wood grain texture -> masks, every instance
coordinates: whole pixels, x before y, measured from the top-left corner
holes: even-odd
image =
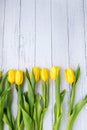
[[[21,4],[20,7],[21,5],[20,9],[21,7],[20,12],[21,10],[20,15],[20,49],[19,47],[20,51],[20,61],[19,59],[20,65],[19,65],[22,69],[26,67],[29,69],[34,65],[35,56],[34,52],[35,48],[35,0],[28,0],[24,1],[26,0],[21,0]]]
[[[50,68],[51,64],[51,23],[50,8],[50,0],[36,0],[36,60],[35,64],[40,66],[41,67],[46,67]],[[48,130],[52,129],[52,95],[51,97],[52,93],[52,87],[50,84],[50,90],[49,94],[50,92],[49,100],[50,98],[48,112],[46,113],[44,121],[43,129],[45,130],[49,129]],[[42,91],[40,90],[41,88],[41,83],[38,88],[38,90]]]
[[[19,48],[19,33],[18,28],[19,30],[18,26],[19,16],[19,5],[18,0],[12,2],[11,0],[7,0],[6,3],[5,12],[5,16],[4,31],[4,35],[3,50],[3,55],[4,53],[3,61],[3,65],[4,69],[13,68],[13,67],[16,68],[18,67],[18,59],[19,53],[18,48],[19,50],[18,46]]]
[[[61,90],[66,89],[67,91],[63,104],[63,116],[60,130],[65,130],[67,119],[67,112],[70,92],[71,88],[69,86],[65,81],[63,73],[64,69],[69,66],[75,68],[79,63],[81,67],[81,77],[78,83],[76,93],[76,98],[75,103],[84,97],[85,94],[87,94],[87,38],[87,0],[0,0],[0,69],[4,69],[5,71],[10,68],[16,68],[25,69],[26,67],[30,70],[32,66],[37,65],[41,67],[46,67],[50,68],[53,65],[57,65],[61,66]],[[44,122],[43,130],[52,130],[53,118],[53,106],[55,101],[54,96],[54,82],[50,81],[50,93],[49,100],[50,100],[48,112],[47,112],[45,117]],[[86,130],[87,128],[86,121],[87,123],[87,117],[85,113],[87,112],[87,104],[78,117],[74,125],[73,130]],[[14,102],[12,107],[14,116],[16,115],[17,107],[17,96],[14,88]],[[36,88],[36,92],[41,92],[41,83],[38,84],[40,85]],[[5,130],[8,130],[7,126],[5,126]],[[25,90],[28,88],[25,84]]]
[[[4,34],[3,38],[4,36],[3,45],[3,67],[5,71],[10,68],[18,68],[19,51],[19,7],[20,1],[16,0],[15,1],[7,0],[6,0],[5,11],[4,30]],[[13,96],[13,104],[12,106],[13,116],[16,117],[17,111],[17,96],[15,88],[12,89],[14,89],[13,93],[14,91]],[[5,130],[9,129],[7,128],[9,127],[5,126]]]
[[[52,54],[52,59],[53,65],[57,65],[61,66],[61,87],[60,85],[61,90],[66,89],[67,89],[67,93],[65,97],[65,99],[63,103],[63,107],[64,111],[61,125],[61,130],[65,129],[66,125],[67,117],[67,109],[68,101],[67,103],[68,93],[68,84],[65,82],[63,70],[64,68],[69,66],[69,62],[68,47],[68,36],[67,31],[68,33],[67,26],[67,10],[66,1],[60,0],[56,1],[58,0],[53,1],[55,0],[52,0],[52,51],[53,49]],[[54,91],[53,98],[56,98],[55,97],[55,89],[53,89]],[[54,99],[54,103],[55,103],[55,99]],[[54,83],[52,84],[54,85]],[[52,87],[54,88],[56,87]]]
[[[19,43],[20,41],[19,50],[20,54],[19,55],[19,68],[26,70],[24,69],[27,68],[28,68],[29,71],[31,71],[31,67],[34,65],[35,59],[35,0],[28,0],[24,1],[26,0],[21,0],[20,3],[20,20],[19,25],[20,35],[19,39],[20,37]],[[24,90],[24,91],[27,90],[27,86],[25,83]]]
[[[80,65],[81,69],[81,76],[79,81],[77,85],[75,100],[75,103],[79,101],[79,100],[83,98],[83,89],[85,88],[83,88],[85,84],[84,83],[85,67],[85,52],[84,35],[84,22],[83,5],[83,1],[81,0],[70,1],[68,0],[68,15],[69,19],[68,24],[69,22],[69,50],[70,62],[70,66],[74,68],[76,68],[78,64]],[[85,125],[84,121],[85,122],[83,117],[84,109],[83,109],[77,118],[73,129],[77,130],[77,125],[78,127],[78,129],[84,129],[82,128],[87,129],[85,128],[84,127],[84,123]]]
[[[4,27],[5,13],[5,0],[1,1],[3,0],[0,0],[0,69],[2,69],[2,66],[3,62],[2,64],[3,60],[3,48],[4,34]]]
[[[86,86],[87,82],[87,24],[86,26],[87,20],[87,1],[85,0],[83,0],[83,13],[84,27],[84,37],[85,51],[85,68],[83,73],[84,75],[84,79],[83,84],[84,82],[83,89],[83,95],[86,95],[87,93],[87,84]],[[86,130],[87,126],[86,124],[87,116],[85,114],[87,110],[87,104],[84,108],[83,115],[84,118],[85,116],[83,123],[83,128],[85,128]]]

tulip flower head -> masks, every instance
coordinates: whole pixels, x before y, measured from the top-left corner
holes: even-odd
[[[49,72],[48,68],[42,68],[41,71],[41,78],[43,82],[44,80],[44,82],[48,80],[49,76]]]
[[[52,80],[56,80],[57,77],[59,73],[60,69],[60,67],[58,66],[53,66],[50,70],[50,76]]]
[[[34,66],[32,69],[33,72],[35,77],[35,81],[38,82],[40,78],[40,68],[38,66]]]
[[[73,69],[72,68],[68,68],[64,70],[64,73],[66,81],[71,84],[74,82],[75,78],[75,74]]]
[[[15,82],[15,70],[14,69],[10,69],[8,72],[8,80],[11,84]]]
[[[15,82],[17,85],[21,85],[23,82],[23,71],[21,70],[17,70],[15,74]]]

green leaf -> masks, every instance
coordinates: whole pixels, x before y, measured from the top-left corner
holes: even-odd
[[[42,111],[43,113],[43,105],[41,103],[42,98],[40,94],[37,94],[35,98],[34,111],[34,117],[36,128],[36,130],[37,130],[41,129],[38,127],[40,127],[41,115]]]
[[[53,130],[59,130],[60,126],[60,124],[62,116],[62,106],[60,112],[60,114],[58,108],[57,109],[57,104],[55,102],[54,109],[54,119]]]
[[[24,94],[23,96],[24,108],[27,113],[29,114],[29,105],[25,98]]]
[[[23,119],[26,130],[34,130],[34,122],[33,121],[27,112],[21,107],[23,116]]]
[[[31,86],[31,82],[28,70],[26,67],[26,76]]]
[[[9,93],[10,89],[10,88],[6,90],[1,94],[0,99],[0,101],[1,99],[3,103],[4,102],[6,95]]]
[[[61,102],[62,104],[65,94],[66,94],[66,90],[63,90],[60,94]]]
[[[38,121],[39,121],[42,110],[41,102],[42,98],[40,94],[37,94],[36,97],[36,109]]]
[[[31,82],[33,90],[34,92],[35,86],[35,82],[36,84],[35,79],[34,72],[32,70],[32,75]]]
[[[73,110],[72,114],[74,119],[76,119],[76,117],[77,117],[79,113],[87,102],[87,96],[86,94],[85,98],[78,102],[73,109]]]
[[[13,123],[14,130],[17,130],[17,116]]]
[[[24,130],[24,121],[22,120],[20,124],[20,130]]]
[[[87,94],[84,99],[78,102],[73,109],[72,113],[69,117],[68,115],[68,120],[66,130],[72,130],[73,125],[78,115],[84,106],[87,102]]]
[[[9,93],[7,95],[6,107],[10,107],[8,108],[11,109],[13,98],[13,93],[12,89],[14,89],[10,86],[12,85],[7,81],[9,80],[6,80],[6,89],[10,89]],[[10,111],[10,113],[11,113],[11,112]]]
[[[43,128],[43,119],[45,114],[47,110],[47,108],[44,108],[41,114],[40,123],[39,130],[42,130]]]
[[[7,81],[9,80],[7,78],[5,85],[6,85],[6,89],[10,88],[11,84]]]
[[[4,72],[0,71],[0,83],[2,79],[2,73]]]
[[[75,73],[75,82],[74,83],[76,84],[80,76],[80,66],[78,65],[76,70]]]
[[[3,77],[0,84],[0,96],[1,94],[4,89],[5,80],[7,79],[7,72]]]
[[[4,124],[5,122],[8,126],[12,126],[11,125],[7,116],[7,114],[4,114],[3,118]]]
[[[33,111],[34,103],[34,93],[29,81],[27,79],[28,83],[28,102],[29,102],[31,117],[33,115]]]
[[[13,125],[13,121],[11,108],[8,106],[7,107],[7,116],[11,125],[12,127]]]
[[[17,127],[20,127],[20,125],[23,119],[22,114],[22,112],[20,107],[21,103],[18,107],[17,116]]]

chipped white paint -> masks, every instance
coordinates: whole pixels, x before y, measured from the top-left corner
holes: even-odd
[[[70,66],[75,68],[79,63],[81,67],[81,77],[77,87],[76,98],[76,102],[83,98],[85,93],[86,95],[87,93],[87,38],[87,1],[85,0],[0,0],[0,69],[2,69],[6,70],[9,68],[19,68],[23,69],[27,66],[30,70],[33,65],[39,65],[43,68],[45,66],[49,68],[53,65],[60,65],[61,67],[61,90],[66,89],[67,91],[63,104],[63,108],[64,112],[60,130],[65,130],[67,119],[67,108],[69,100],[70,89],[67,83],[65,82],[63,74],[63,69],[66,67]],[[47,112],[45,117],[43,130],[52,130],[53,116],[53,106],[55,101],[54,96],[54,84],[51,80],[50,85],[50,100],[48,112]],[[79,115],[74,125],[74,126],[73,130],[75,130],[79,129],[83,130],[87,129],[87,124],[86,126],[87,120],[87,105],[86,105]],[[14,100],[13,107],[16,111],[17,105],[17,99],[16,92],[14,92],[14,96],[15,96]],[[17,112],[13,110],[14,116]],[[40,84],[37,91],[40,91]],[[7,126],[5,126],[5,130],[8,130]],[[26,90],[26,85],[25,88]]]

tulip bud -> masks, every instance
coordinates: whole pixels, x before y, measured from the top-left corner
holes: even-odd
[[[53,66],[50,70],[50,76],[52,80],[56,80],[57,77],[60,70],[60,67],[58,66]]]
[[[68,68],[64,70],[64,73],[66,81],[71,84],[74,82],[75,78],[74,70],[72,68]]]
[[[38,80],[39,82],[40,76],[40,68],[36,66],[35,66],[32,68],[35,78],[36,83]]]
[[[15,82],[15,70],[14,69],[10,69],[8,72],[8,80],[11,84]]]
[[[23,71],[21,70],[17,70],[15,74],[15,82],[17,85],[21,85],[23,82]]]
[[[42,68],[41,71],[41,78],[43,81],[47,81],[49,77],[49,70],[46,68]]]

